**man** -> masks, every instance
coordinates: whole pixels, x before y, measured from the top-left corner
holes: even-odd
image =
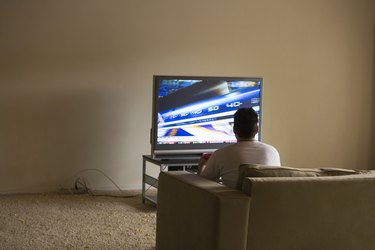
[[[238,177],[238,169],[241,164],[258,164],[265,165],[280,166],[280,157],[278,151],[272,146],[253,139],[258,132],[258,114],[251,108],[239,108],[234,115],[234,125],[233,130],[237,139],[237,143],[223,148],[216,151],[209,157],[204,154],[201,158],[199,164],[198,174],[203,177],[217,181],[221,178],[223,184],[230,187],[235,188]]]

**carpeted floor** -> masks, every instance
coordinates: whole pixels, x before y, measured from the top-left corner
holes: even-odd
[[[155,249],[156,207],[149,204],[142,204],[140,194],[126,198],[122,198],[107,196],[93,196],[86,194],[77,195],[67,194],[26,194],[22,195],[0,195],[0,249],[129,249],[133,250],[142,249]]]

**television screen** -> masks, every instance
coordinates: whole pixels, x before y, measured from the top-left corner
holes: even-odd
[[[164,155],[173,154],[197,154],[205,152],[211,152],[226,145],[237,142],[233,131],[233,115],[238,108],[245,107],[251,107],[258,112],[260,122],[261,120],[261,104],[262,78],[246,77],[207,77],[185,76],[154,76],[153,117],[152,135],[151,139],[152,147],[152,154],[156,155],[160,154]],[[255,138],[260,139],[259,132]]]

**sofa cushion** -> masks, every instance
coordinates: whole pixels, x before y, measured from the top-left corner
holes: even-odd
[[[363,170],[354,170],[338,168],[317,168],[313,169],[303,168],[297,168],[282,166],[270,166],[250,164],[242,164],[239,168],[239,176],[236,188],[239,190],[242,190],[242,185],[244,178],[249,177],[308,177],[331,176],[351,175],[356,174],[371,174],[375,171]]]
[[[370,175],[355,174],[351,175],[312,177],[303,177],[245,178],[243,183],[244,193],[251,194],[250,216],[247,243],[247,249],[306,249],[310,250],[319,249],[332,249],[336,250],[343,249],[349,250],[364,249],[374,249],[375,243],[375,236],[374,232],[375,224],[375,177]]]
[[[321,176],[324,172],[319,169],[295,168],[283,166],[269,166],[249,164],[242,164],[239,168],[239,176],[237,184],[237,189],[240,190],[242,189],[242,185],[244,178],[249,177],[314,177]]]
[[[348,175],[364,173],[366,173],[369,171],[363,170],[352,170],[348,169],[334,168],[321,168],[321,175],[326,176],[331,176]]]

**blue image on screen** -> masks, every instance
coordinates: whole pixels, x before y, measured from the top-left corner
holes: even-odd
[[[203,80],[174,80],[168,79],[160,82],[159,87],[157,132],[157,144],[196,143],[232,143],[236,141],[235,135],[232,130],[233,120],[233,115],[238,108],[245,107],[253,107],[258,113],[260,110],[261,81],[242,81],[236,80],[232,81],[212,80],[207,81]]]

